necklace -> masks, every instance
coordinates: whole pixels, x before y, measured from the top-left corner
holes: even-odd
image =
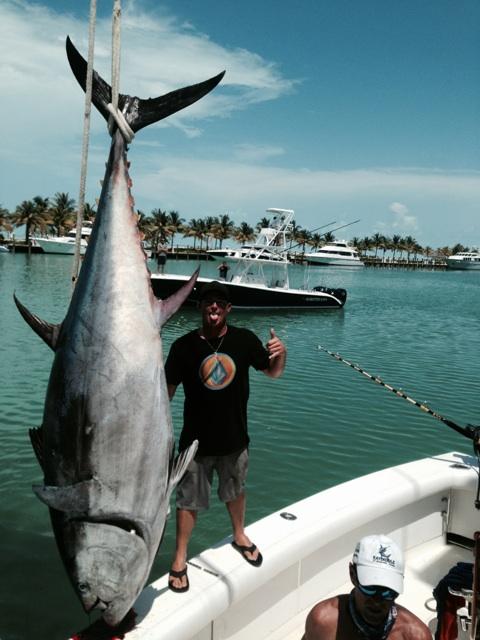
[[[360,635],[367,640],[386,640],[395,622],[397,615],[396,605],[392,604],[384,624],[379,627],[373,627],[366,622],[357,611],[355,605],[352,591],[349,596],[349,600],[348,602],[351,618]]]
[[[225,332],[221,338],[219,343],[216,350],[204,335],[199,336],[207,343],[207,344],[210,348],[215,356],[217,356],[217,354],[224,341],[227,331],[225,331]]]

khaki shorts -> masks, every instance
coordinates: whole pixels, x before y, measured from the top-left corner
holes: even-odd
[[[218,496],[222,502],[231,502],[240,496],[244,490],[248,467],[248,449],[246,448],[239,452],[224,456],[198,456],[190,463],[185,474],[177,488],[176,499],[177,508],[195,511],[208,509],[213,479],[213,472],[216,471],[218,478]]]

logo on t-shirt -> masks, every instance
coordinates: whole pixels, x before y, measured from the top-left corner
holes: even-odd
[[[207,389],[215,391],[226,388],[234,379],[236,371],[235,363],[229,355],[222,353],[211,354],[204,359],[201,364],[199,370],[199,375],[202,382]]]

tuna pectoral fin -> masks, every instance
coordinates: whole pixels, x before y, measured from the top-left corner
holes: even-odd
[[[33,450],[39,463],[42,470],[44,470],[43,449],[43,431],[42,427],[35,428],[29,429],[29,435]]]
[[[171,477],[170,477],[168,490],[170,494],[182,478],[188,466],[195,456],[198,446],[198,442],[196,439],[191,445],[180,454],[174,464]]]
[[[177,311],[193,290],[199,273],[199,269],[197,269],[188,282],[184,285],[176,292],[166,299],[158,302],[158,325],[159,329],[164,325],[173,314]]]
[[[58,325],[45,322],[37,316],[29,311],[17,298],[14,293],[14,301],[21,315],[30,326],[46,343],[50,347],[55,350],[61,327],[61,324]]]
[[[69,515],[82,514],[87,513],[94,515],[101,511],[101,503],[106,501],[107,497],[101,484],[98,480],[92,479],[71,485],[63,486],[48,486],[34,485],[33,490],[39,499],[49,507],[55,510],[69,512]]]

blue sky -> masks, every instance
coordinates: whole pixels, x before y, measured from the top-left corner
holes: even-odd
[[[360,222],[340,233],[348,238],[376,233],[412,235],[423,245],[435,247],[457,243],[480,246],[480,2],[467,0],[347,0],[251,1],[123,1],[121,92],[148,97],[203,80],[226,68],[225,80],[211,95],[194,106],[138,134],[129,151],[136,207],[147,213],[153,208],[176,209],[184,219],[229,213],[234,220],[256,224],[268,207],[293,208],[299,225],[311,229],[336,219],[338,225],[360,218]],[[0,149],[0,204],[11,210],[24,199],[65,191],[78,198],[83,106],[83,95],[72,76],[63,51],[67,33],[86,56],[89,2],[78,0],[38,1],[0,0],[0,55],[2,138]],[[93,115],[86,200],[93,202],[98,195],[109,143],[103,119]],[[111,1],[98,0],[95,67],[109,81],[110,75]]]

